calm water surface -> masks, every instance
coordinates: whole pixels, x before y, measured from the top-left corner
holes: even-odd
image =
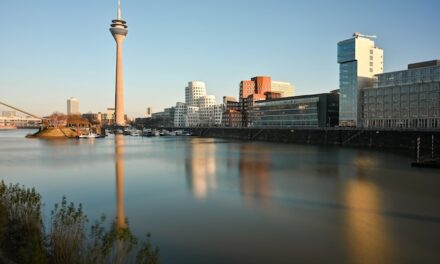
[[[96,219],[102,214],[112,217],[119,215],[127,218],[134,233],[141,237],[148,232],[152,232],[154,243],[160,247],[164,263],[308,263],[312,262],[339,263],[440,263],[440,170],[410,168],[411,158],[395,154],[343,148],[229,141],[220,139],[113,137],[95,140],[46,140],[24,139],[25,131],[0,132],[0,178],[8,182],[34,186],[43,195],[46,214],[65,194],[70,201],[83,204],[90,219]]]

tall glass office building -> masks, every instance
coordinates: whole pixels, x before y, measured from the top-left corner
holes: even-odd
[[[359,109],[359,90],[365,87],[371,86],[373,82],[373,78],[375,74],[383,73],[383,50],[377,47],[372,39],[375,36],[367,36],[355,33],[351,39],[345,40],[338,43],[338,62],[340,66],[339,86],[340,90],[339,113],[339,125],[346,127],[355,127],[360,125],[359,121],[361,116]]]
[[[424,62],[409,65],[407,70],[380,74],[376,76],[377,79],[374,86],[361,90],[361,101],[363,116],[363,127],[367,128],[412,129],[440,129],[440,61],[435,60],[433,61]]]

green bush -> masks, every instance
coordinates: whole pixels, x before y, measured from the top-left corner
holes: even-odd
[[[160,263],[159,249],[151,245],[151,237],[148,233],[146,240],[139,245],[139,240],[132,234],[127,219],[125,227],[117,227],[114,222],[109,229],[104,228],[107,217],[103,216],[90,227],[90,232],[86,231],[88,227],[88,218],[83,212],[81,203],[78,207],[72,203],[68,203],[66,197],[63,197],[61,203],[55,205],[51,213],[49,232],[45,232],[41,210],[41,195],[34,190],[17,185],[7,185],[1,180],[0,185],[0,263],[25,263],[83,264],[120,263],[153,264]],[[132,252],[137,248],[137,252]]]

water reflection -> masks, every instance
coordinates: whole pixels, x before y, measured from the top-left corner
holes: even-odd
[[[188,150],[185,161],[187,182],[190,189],[195,197],[199,199],[205,198],[210,190],[215,190],[217,186],[216,177],[216,145],[214,139],[193,139],[187,146]]]
[[[257,200],[261,201],[269,198],[271,194],[271,189],[269,169],[271,161],[270,158],[270,154],[261,146],[250,144],[243,144],[240,148],[239,170],[240,174],[240,189],[243,196],[247,201],[250,197],[253,200]]]
[[[117,228],[126,228],[125,216],[124,203],[124,135],[115,135],[115,158],[116,180],[116,194],[117,198],[116,217]]]
[[[351,210],[345,211],[345,216],[347,225],[346,232],[346,237],[349,249],[348,251],[352,263],[365,263],[366,261],[370,263],[392,263],[396,260],[391,259],[393,251],[391,237],[383,215],[376,213],[384,208],[380,190],[373,182],[368,179],[370,169],[379,162],[375,159],[360,152],[353,161],[353,165],[355,166],[356,176],[347,182],[344,191],[344,202]]]

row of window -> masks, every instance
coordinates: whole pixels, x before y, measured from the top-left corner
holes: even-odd
[[[368,120],[364,120],[363,124],[365,128],[401,128],[424,129],[436,129],[440,128],[440,118],[436,119],[433,118],[429,119],[390,119]]]

